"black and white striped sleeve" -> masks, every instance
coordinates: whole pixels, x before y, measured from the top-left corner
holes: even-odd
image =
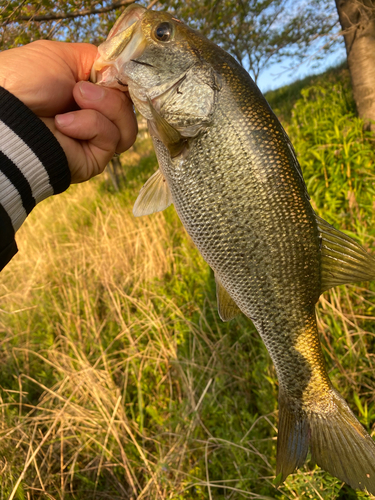
[[[21,101],[0,86],[0,271],[17,252],[17,248],[14,237],[16,232],[37,203],[54,194],[60,193],[68,188],[70,181],[70,173],[65,153],[54,136],[45,124],[28,108]]]

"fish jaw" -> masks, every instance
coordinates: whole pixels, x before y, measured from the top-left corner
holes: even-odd
[[[128,80],[124,68],[132,59],[136,59],[143,51],[145,47],[145,40],[142,34],[141,27],[141,20],[146,9],[140,6],[133,4],[126,9],[117,21],[110,32],[106,41],[98,47],[98,54],[91,71],[90,77],[90,81],[99,85],[112,88],[117,88],[123,91],[127,90]]]

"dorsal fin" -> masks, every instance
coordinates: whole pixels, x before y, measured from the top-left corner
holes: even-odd
[[[362,281],[366,281],[375,279],[375,258],[364,250],[361,246],[350,237],[339,231],[318,216],[316,216],[319,232],[322,239],[321,248],[321,293],[337,285],[346,284]]]
[[[242,312],[239,308],[222,285],[215,272],[216,290],[218,310],[219,315],[223,322],[229,321]]]
[[[145,215],[149,215],[155,212],[162,211],[172,204],[172,197],[168,185],[159,168],[148,180],[141,189],[133,208],[133,213],[136,217]]]

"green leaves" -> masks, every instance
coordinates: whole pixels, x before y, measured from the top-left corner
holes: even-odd
[[[293,66],[313,53],[317,57],[322,57],[337,44],[338,18],[333,2],[329,0],[313,0],[307,5],[303,0],[248,0],[239,2],[232,0],[160,0],[161,7],[171,12],[188,24],[202,31],[206,36],[232,54],[251,74],[256,81],[262,71],[272,63],[289,58]],[[103,1],[77,0],[31,0],[21,3],[14,0],[9,0],[6,5],[0,12],[0,35],[2,43],[2,49],[14,47],[39,39],[54,39],[73,42],[80,41],[98,44],[103,41],[122,10],[132,0]],[[138,3],[147,6],[149,2],[143,0]]]
[[[2,49],[16,47],[40,39],[51,39],[75,42],[88,42],[97,44],[103,41],[124,7],[129,4],[132,0],[103,1],[77,0],[31,0],[24,2],[9,0],[4,8],[0,9],[0,33]]]
[[[371,135],[363,130],[363,121],[356,116],[354,104],[350,91],[348,70],[340,70],[329,80],[321,80],[314,85],[308,87],[301,92],[302,98],[296,103],[292,112],[292,118],[287,130],[291,137],[299,159],[311,198],[317,213],[339,228],[351,231],[361,240],[365,220],[373,220],[374,174],[373,170],[374,152],[371,140]]]

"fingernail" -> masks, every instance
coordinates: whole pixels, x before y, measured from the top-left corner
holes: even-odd
[[[85,99],[90,100],[97,100],[101,99],[104,95],[104,89],[101,87],[92,83],[91,83],[83,81],[79,83],[79,87],[81,94]]]
[[[75,113],[65,113],[67,114],[63,114],[57,115],[56,114],[55,119],[58,125],[59,125],[62,127],[68,126],[69,125],[74,121],[75,117]]]

